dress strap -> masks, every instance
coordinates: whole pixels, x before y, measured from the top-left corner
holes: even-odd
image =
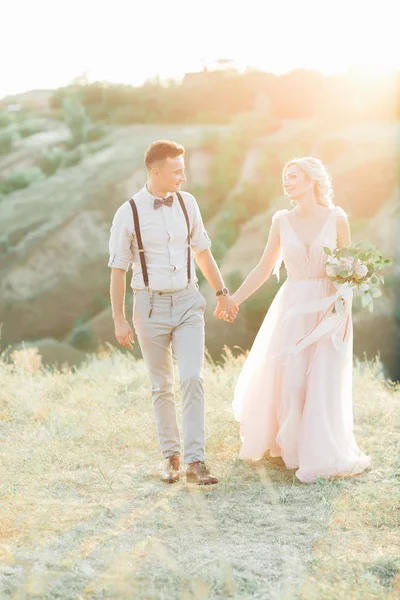
[[[289,212],[288,209],[281,209],[274,213],[272,217],[272,222],[275,222],[276,220],[280,220],[278,221],[281,222],[283,216],[287,214]]]
[[[334,208],[336,213],[337,218],[348,219],[348,217],[346,213],[341,207],[336,205]]]

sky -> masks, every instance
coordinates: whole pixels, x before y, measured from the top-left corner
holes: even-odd
[[[232,59],[240,71],[248,66],[279,74],[297,68],[316,69],[328,74],[359,68],[368,73],[400,68],[400,47],[396,14],[397,0],[240,0],[163,0],[70,0],[63,2],[56,0],[9,0],[8,4],[2,6],[2,34],[0,38],[1,73],[0,82],[0,97],[33,89],[52,89],[68,84],[72,79],[86,72],[89,81],[106,81],[138,85],[158,75],[164,80],[169,78],[180,79],[185,72],[201,70],[205,64],[211,68],[217,59]]]

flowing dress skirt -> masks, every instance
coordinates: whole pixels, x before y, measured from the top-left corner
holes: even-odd
[[[238,379],[233,402],[234,417],[240,424],[241,447],[239,455],[241,459],[260,460],[268,450],[273,457],[281,456],[286,466],[296,470],[296,476],[303,482],[314,482],[318,476],[351,476],[362,472],[370,463],[370,457],[365,455],[359,450],[353,434],[352,381],[353,355],[353,333],[351,313],[346,323],[335,329],[322,332],[314,343],[306,342],[296,346],[320,321],[335,290],[328,279],[286,281],[278,292],[266,315]]]

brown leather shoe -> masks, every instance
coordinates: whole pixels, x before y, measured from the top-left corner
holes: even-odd
[[[161,473],[161,478],[164,482],[169,484],[178,481],[181,475],[180,466],[180,455],[172,455],[166,459],[165,463],[165,467]]]
[[[186,471],[186,479],[188,483],[195,483],[199,485],[207,485],[214,484],[218,483],[218,479],[214,476],[210,474],[210,470],[206,465],[204,461],[196,461],[188,464]]]

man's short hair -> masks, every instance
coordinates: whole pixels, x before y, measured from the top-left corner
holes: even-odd
[[[167,158],[174,158],[184,154],[185,150],[183,146],[172,141],[166,140],[160,140],[152,143],[147,150],[145,154],[145,165],[148,170],[155,162],[163,161]]]

